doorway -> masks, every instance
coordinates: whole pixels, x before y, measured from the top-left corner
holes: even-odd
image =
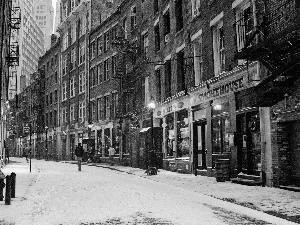
[[[206,147],[206,143],[205,138],[206,140],[206,136],[205,134],[207,129],[207,125],[206,120],[202,120],[204,121],[198,121],[193,124],[193,145],[194,161],[194,165],[195,169],[201,169],[199,170],[207,169],[206,162],[206,156],[207,152]]]
[[[259,114],[256,110],[252,112],[249,112],[237,115],[237,148],[238,146],[237,157],[238,171],[250,175],[254,175],[259,176],[261,171],[261,142],[260,127]]]

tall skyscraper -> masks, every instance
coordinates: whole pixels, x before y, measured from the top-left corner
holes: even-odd
[[[34,16],[36,21],[38,25],[42,30],[44,35],[44,46],[45,50],[49,50],[50,48],[51,40],[51,36],[53,32],[54,8],[53,10],[52,1],[48,0],[35,0],[34,9]]]
[[[58,26],[60,23],[60,4],[61,0],[57,0],[56,3],[56,8],[55,21],[54,28],[54,32],[56,32],[56,34],[60,34],[56,31],[58,27]]]
[[[32,74],[37,70],[39,57],[44,53],[44,37],[43,33],[41,29],[38,25],[34,16],[34,5],[36,5],[36,0],[13,0],[11,4],[15,7],[20,7],[22,20],[21,25],[19,30],[12,34],[11,42],[17,42],[19,46],[19,66],[11,67],[10,71],[9,94],[10,99],[14,98],[15,94],[20,93],[24,88],[30,84],[31,73]]]

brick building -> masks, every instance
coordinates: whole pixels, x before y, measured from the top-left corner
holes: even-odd
[[[43,121],[40,125],[40,136],[38,137],[39,149],[38,156],[45,158],[47,153],[51,157],[56,157],[61,158],[62,156],[60,140],[58,137],[59,127],[59,123],[58,116],[60,107],[59,103],[60,87],[59,73],[60,57],[60,47],[61,41],[54,33],[51,37],[51,46],[49,50],[39,59],[39,73],[43,73],[43,82],[40,84],[46,87],[42,90],[41,97],[43,100],[43,106],[42,104],[43,111],[42,115]],[[47,138],[47,144],[45,143]]]
[[[139,151],[139,134],[142,128],[149,126],[146,121],[150,122],[149,111],[145,108],[150,99],[149,90],[148,91],[150,72],[150,67],[147,60],[149,59],[149,50],[148,27],[152,16],[147,9],[151,6],[151,2],[135,1],[122,1],[122,3],[114,2],[113,6],[109,4],[100,9],[100,13],[110,11],[112,13],[107,17],[102,17],[100,25],[91,30],[90,37],[90,58],[89,95],[90,109],[89,114],[91,127],[90,138],[95,140],[96,154],[103,161],[108,160],[108,148],[112,145],[116,150],[115,161],[122,164],[145,167],[145,154]]]

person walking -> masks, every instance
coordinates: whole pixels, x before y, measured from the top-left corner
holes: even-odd
[[[24,149],[24,155],[28,164],[29,161],[28,158],[28,155],[30,151],[30,149],[28,145],[26,145],[26,147]]]
[[[78,143],[78,145],[75,150],[75,154],[77,158],[78,170],[79,171],[81,171],[81,165],[82,159],[84,152],[83,148],[81,144],[82,143]]]
[[[114,164],[113,157],[115,154],[115,148],[112,146],[110,146],[109,150],[108,148],[109,153],[110,165],[113,166]]]

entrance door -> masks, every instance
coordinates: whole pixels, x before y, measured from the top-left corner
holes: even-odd
[[[237,133],[238,151],[237,155],[238,163],[238,172],[242,172],[246,174],[253,175],[260,175],[261,165],[261,151],[260,138],[261,140],[260,134],[259,115],[256,111],[254,112],[250,112],[243,114],[237,115]]]
[[[193,139],[194,137],[193,143],[194,161],[194,165],[195,169],[206,169],[206,153],[207,153],[205,141],[205,133],[207,129],[206,121],[203,121],[199,122],[195,122],[193,125]]]
[[[293,185],[300,186],[300,129],[300,123],[299,121],[295,121],[295,122],[289,124],[290,133],[291,145],[291,150],[287,157],[289,161],[289,165],[291,165],[290,184]]]

